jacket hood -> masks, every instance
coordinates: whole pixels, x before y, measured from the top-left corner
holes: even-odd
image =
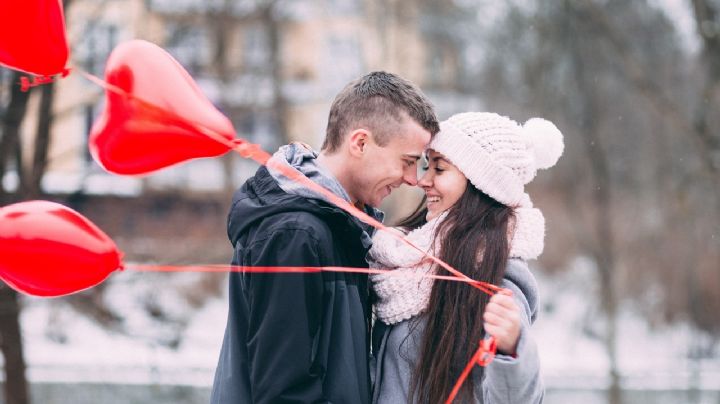
[[[284,191],[273,176],[269,172],[265,166],[259,168],[254,176],[247,180],[245,184],[239,189],[234,194],[228,220],[227,230],[229,239],[234,246],[242,234],[259,221],[268,216],[288,212],[307,212],[322,218],[332,224],[343,226],[350,230],[347,236],[358,238],[366,249],[372,245],[371,237],[375,229],[371,226],[362,222],[337,206],[318,198],[310,198],[297,194],[291,194]],[[382,213],[369,207],[365,212],[378,220],[382,220]]]

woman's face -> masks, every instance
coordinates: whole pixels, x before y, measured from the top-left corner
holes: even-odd
[[[418,185],[424,190],[427,197],[427,204],[428,212],[426,218],[429,221],[435,218],[455,204],[460,198],[465,191],[467,186],[467,178],[453,165],[445,159],[443,155],[430,149],[427,154],[428,163],[426,172],[418,182]]]

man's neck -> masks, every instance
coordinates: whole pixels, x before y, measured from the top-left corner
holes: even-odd
[[[334,176],[345,190],[350,198],[352,204],[361,209],[363,208],[352,191],[353,187],[347,171],[347,160],[341,156],[340,153],[330,154],[321,151],[316,160],[317,163],[324,168]]]

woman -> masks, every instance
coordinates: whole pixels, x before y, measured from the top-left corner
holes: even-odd
[[[491,297],[463,283],[382,274],[372,277],[377,320],[374,331],[373,346],[375,365],[373,403],[443,403],[481,340],[489,335],[497,339],[497,356],[486,368],[476,366],[460,391],[456,402],[495,404],[539,403],[543,400],[544,390],[539,374],[539,358],[529,329],[537,313],[537,285],[525,261],[539,256],[543,249],[544,219],[539,210],[534,208],[523,187],[534,178],[537,168],[549,168],[555,164],[563,151],[562,135],[552,123],[535,117],[522,126],[498,114],[470,112],[456,115],[441,123],[441,129],[427,148],[428,170],[419,182],[426,195],[418,210],[399,225],[410,241],[474,279],[495,284],[512,291],[512,295],[496,294]],[[386,233],[377,232],[369,257],[373,267],[413,273],[445,273],[420,253]]]

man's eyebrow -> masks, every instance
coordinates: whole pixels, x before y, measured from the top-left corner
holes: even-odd
[[[421,159],[422,156],[418,154],[405,154],[402,156],[409,158],[411,158],[417,160]]]

